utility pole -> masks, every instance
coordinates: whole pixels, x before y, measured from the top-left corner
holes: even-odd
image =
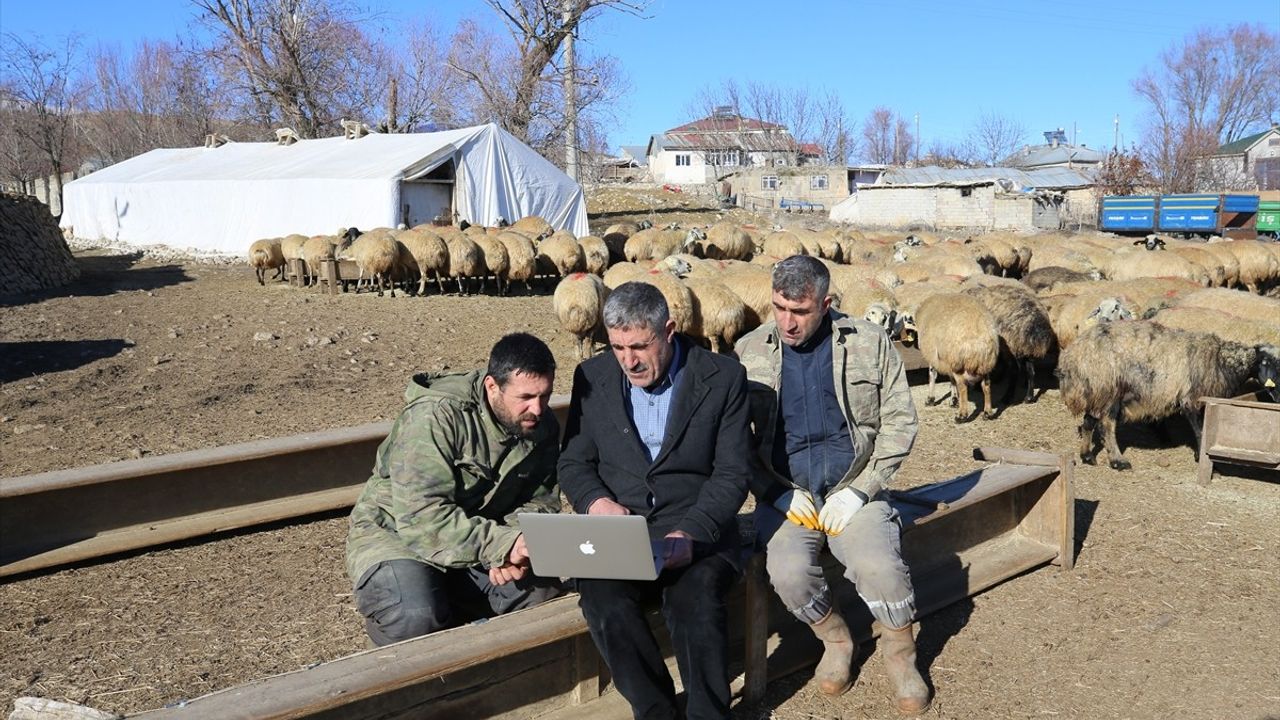
[[[570,27],[564,41],[564,63],[565,67],[564,90],[566,109],[565,151],[565,169],[567,176],[578,182],[577,136],[576,127],[576,93],[575,76],[576,72],[574,52],[574,37],[577,27]],[[567,26],[572,20],[573,0],[564,0],[564,20]]]
[[[915,126],[915,147],[914,158],[918,166],[919,160],[920,136],[919,115],[918,112],[914,114]]]

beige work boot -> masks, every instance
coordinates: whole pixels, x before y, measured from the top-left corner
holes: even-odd
[[[916,648],[913,636],[913,627],[909,625],[900,629],[882,627],[881,642],[886,674],[898,711],[903,714],[919,714],[930,706],[929,690],[918,670]]]
[[[834,608],[821,620],[810,626],[816,637],[824,643],[824,653],[815,670],[815,676],[820,692],[834,696],[842,695],[852,687],[851,666],[858,647],[841,615]]]

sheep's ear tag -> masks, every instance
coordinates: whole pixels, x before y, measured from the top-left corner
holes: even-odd
[[[1264,387],[1269,388],[1274,388],[1276,385],[1275,381],[1269,378],[1264,382]]]

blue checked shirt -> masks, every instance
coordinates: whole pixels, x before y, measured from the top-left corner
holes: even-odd
[[[649,461],[652,463],[661,450],[665,434],[670,407],[683,368],[685,351],[681,342],[678,338],[674,343],[674,350],[671,362],[666,374],[662,381],[652,388],[646,389],[631,384],[624,374],[623,379],[627,409],[640,439],[646,448]]]

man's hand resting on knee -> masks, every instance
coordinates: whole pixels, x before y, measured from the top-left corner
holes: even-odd
[[[812,497],[806,490],[793,489],[785,492],[774,502],[774,506],[788,518],[793,523],[812,530],[819,529],[819,516]]]
[[[865,502],[861,496],[852,488],[846,488],[837,492],[827,499],[818,517],[819,529],[831,536],[837,536],[843,531],[857,511],[864,506]]]

